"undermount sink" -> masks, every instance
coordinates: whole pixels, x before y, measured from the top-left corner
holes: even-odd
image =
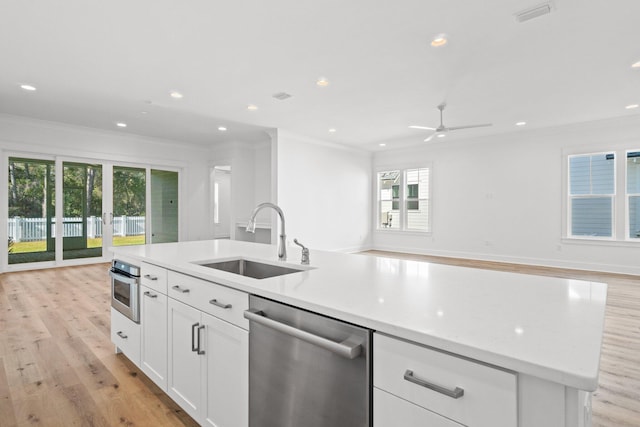
[[[306,271],[305,269],[299,269],[288,267],[268,264],[241,258],[214,262],[197,262],[196,264],[206,267],[228,272],[257,279],[262,279]]]

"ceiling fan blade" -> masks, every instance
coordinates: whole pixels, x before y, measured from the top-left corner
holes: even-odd
[[[461,126],[447,127],[447,130],[451,131],[455,130],[468,129],[472,128],[485,127],[492,126],[491,122],[487,124],[483,124],[471,125]]]
[[[437,133],[438,132],[435,132],[432,134],[424,140],[424,142],[428,142],[434,138]]]
[[[434,130],[436,129],[431,127],[417,126],[410,126],[408,127],[414,129],[430,130]]]

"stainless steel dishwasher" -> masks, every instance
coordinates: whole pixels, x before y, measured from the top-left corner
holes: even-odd
[[[293,307],[252,295],[250,299],[250,309],[243,314],[250,320],[249,345],[249,427],[368,427],[372,426],[371,405],[371,331],[366,329]]]

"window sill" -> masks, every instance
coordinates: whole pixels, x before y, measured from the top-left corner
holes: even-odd
[[[429,231],[409,230],[403,230],[388,228],[378,228],[374,230],[375,233],[388,234],[394,234],[406,236],[431,236],[433,232]]]
[[[634,240],[613,240],[581,238],[565,237],[561,239],[561,244],[577,245],[581,245],[613,247],[632,247],[637,248],[640,244],[640,239]]]

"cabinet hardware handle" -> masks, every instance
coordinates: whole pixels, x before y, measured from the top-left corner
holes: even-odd
[[[150,293],[152,292],[146,291],[145,290],[144,295],[149,297],[152,298],[157,298],[157,296],[159,295],[155,294]]]
[[[118,331],[117,334],[120,338],[125,339],[126,339],[129,337],[126,335],[121,331]]]
[[[224,309],[228,309],[232,308],[232,305],[230,304],[226,304],[218,302],[216,299],[213,299],[208,302],[211,304]]]
[[[326,338],[313,334],[274,320],[267,318],[264,312],[254,309],[244,310],[244,317],[249,320],[270,328],[285,334],[290,335],[332,352],[348,359],[356,359],[362,352],[362,344],[355,342],[351,336],[342,342],[336,342]]]
[[[457,399],[464,395],[464,389],[456,387],[452,390],[429,382],[415,377],[413,371],[407,369],[404,375],[404,379],[410,382],[418,385],[432,390],[445,395],[452,398]]]
[[[197,354],[200,355],[204,355],[206,351],[202,350],[201,349],[201,336],[200,331],[204,329],[206,325],[202,325],[198,327],[197,333],[198,339]]]
[[[158,277],[157,276],[153,276],[149,274],[145,274],[144,277],[145,278],[153,281],[157,281],[158,279]]]
[[[172,286],[172,290],[173,289],[182,293],[188,293],[189,291],[190,290],[186,288],[182,288],[178,285],[174,285],[176,286]]]
[[[199,323],[194,323],[192,326],[192,349],[191,349],[193,352],[197,352],[199,350],[195,342],[195,336],[197,328],[199,325]]]

